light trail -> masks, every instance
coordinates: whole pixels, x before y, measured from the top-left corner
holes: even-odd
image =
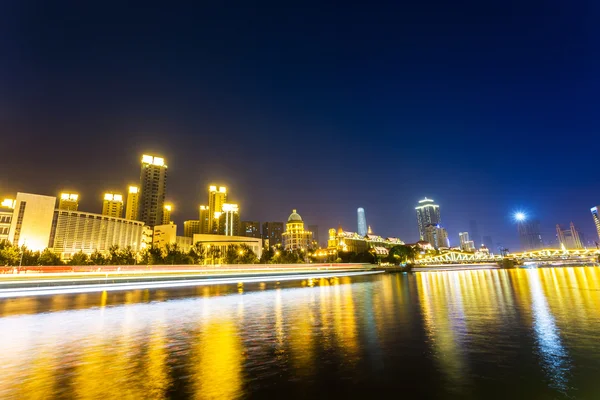
[[[220,284],[255,283],[301,280],[309,277],[313,279],[366,275],[383,273],[385,271],[374,271],[348,272],[340,274],[339,271],[330,273],[320,274],[282,275],[276,276],[254,277],[246,277],[242,276],[235,278],[214,278],[195,280],[187,280],[180,282],[167,281],[155,282],[122,283],[108,284],[74,285],[11,289],[0,289],[0,298],[10,298],[67,294],[91,293],[95,292],[112,291],[122,291],[144,289],[158,289],[213,285]]]

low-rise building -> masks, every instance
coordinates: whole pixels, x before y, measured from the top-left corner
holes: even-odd
[[[348,252],[361,253],[373,250],[378,254],[387,254],[387,250],[395,246],[404,244],[404,242],[397,238],[386,238],[373,234],[369,234],[362,236],[355,232],[344,231],[340,226],[337,231],[333,228],[329,230],[328,250],[335,250],[339,252]]]
[[[206,256],[204,260],[204,264],[222,264],[227,250],[228,246],[233,245],[237,246],[242,245],[246,245],[260,258],[262,254],[262,239],[242,236],[230,236],[210,234],[195,234],[192,241],[193,245],[200,244],[206,249]]]
[[[294,210],[290,215],[286,224],[286,230],[282,235],[284,248],[287,250],[306,250],[311,247],[313,237],[312,232],[304,229],[304,223],[300,215]]]

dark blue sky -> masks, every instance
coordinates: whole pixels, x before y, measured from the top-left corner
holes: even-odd
[[[82,193],[82,210],[99,211],[102,191],[123,189],[138,179],[140,155],[144,152],[164,153],[169,165],[168,199],[176,204],[175,222],[197,217],[197,204],[206,202],[206,186],[212,182],[228,184],[232,200],[240,202],[243,219],[284,220],[295,207],[309,224],[319,224],[322,240],[330,226],[356,230],[356,208],[362,206],[376,233],[414,241],[417,235],[414,207],[422,196],[433,197],[441,206],[442,219],[455,245],[459,231],[468,230],[470,218],[478,221],[481,233],[515,249],[517,232],[509,217],[520,208],[539,218],[547,237],[554,236],[554,224],[573,221],[589,240],[595,237],[589,207],[600,203],[596,142],[599,132],[600,11],[598,1],[454,1],[334,3],[314,2],[213,2],[186,6],[69,1],[59,2],[7,1],[0,4],[0,128],[2,132],[0,195],[21,191],[52,194],[66,187]]]

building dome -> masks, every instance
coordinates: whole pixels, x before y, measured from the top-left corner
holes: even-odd
[[[292,215],[291,213],[288,219],[288,222],[295,222],[293,221],[301,222],[302,220],[301,216],[296,212],[296,209],[294,209],[292,213]]]

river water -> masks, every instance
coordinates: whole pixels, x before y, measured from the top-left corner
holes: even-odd
[[[140,291],[15,299],[0,302],[0,399],[52,398],[113,399],[207,398],[383,398],[552,399],[557,398],[600,399],[600,267],[438,272],[313,280],[290,283],[207,287],[161,291]]]

